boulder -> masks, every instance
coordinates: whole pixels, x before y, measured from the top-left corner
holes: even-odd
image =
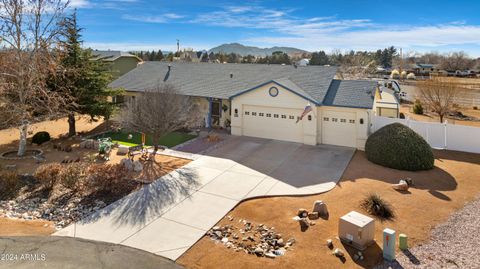
[[[141,172],[143,169],[143,165],[140,161],[136,160],[138,161],[134,161],[133,164],[133,171],[136,172]]]
[[[126,155],[128,153],[129,149],[128,147],[123,146],[119,146],[118,150],[117,151],[117,155]]]
[[[319,218],[319,213],[317,212],[311,212],[308,214],[308,218],[311,220],[315,220]]]
[[[323,201],[319,200],[318,200],[314,202],[313,209],[312,211],[314,212],[318,212],[318,215],[321,216],[328,216],[329,213],[328,212],[327,206]]]
[[[344,257],[344,255],[343,251],[337,248],[336,248],[333,253],[335,253],[333,254],[337,257]]]
[[[134,167],[134,164],[131,159],[127,158],[125,158],[120,161],[120,165],[121,165],[127,169],[129,171],[133,171]]]
[[[298,210],[297,216],[301,218],[306,218],[308,215],[308,211],[305,209],[302,208]]]
[[[328,239],[327,241],[327,245],[330,249],[331,248],[333,247],[333,243],[332,239]]]
[[[409,188],[409,184],[404,180],[399,180],[401,181],[397,184],[392,184],[392,188],[398,191],[408,191]]]

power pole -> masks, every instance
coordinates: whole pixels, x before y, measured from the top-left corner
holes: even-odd
[[[177,54],[179,51],[179,39],[177,39]]]

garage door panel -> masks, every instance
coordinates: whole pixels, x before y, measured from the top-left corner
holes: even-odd
[[[301,110],[284,108],[280,108],[257,106],[244,106],[243,111],[243,135],[263,138],[280,140],[294,142],[303,142],[303,129],[302,122],[296,123],[296,119],[302,112]]]
[[[324,111],[323,115],[322,128],[322,143],[327,144],[343,146],[350,147],[356,147],[356,114],[348,112]]]

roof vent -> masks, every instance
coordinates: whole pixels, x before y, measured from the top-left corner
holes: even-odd
[[[233,78],[233,73],[230,73],[230,78]]]
[[[168,64],[168,71],[172,70],[171,69],[171,64]]]

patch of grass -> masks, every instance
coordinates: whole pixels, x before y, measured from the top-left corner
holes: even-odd
[[[370,214],[376,216],[382,219],[391,219],[395,218],[395,216],[394,211],[392,207],[388,202],[384,200],[377,194],[370,194],[362,201],[361,206]]]
[[[113,142],[117,142],[121,145],[128,146],[135,146],[141,144],[141,133],[132,133],[121,131],[119,132],[110,132],[103,134],[96,138],[111,137]],[[162,145],[170,148],[180,144],[197,137],[196,135],[191,135],[186,133],[180,132],[172,132],[160,138],[159,142],[161,146]],[[146,146],[153,146],[152,137],[147,135],[146,140]],[[129,134],[132,134],[132,139],[128,139]]]

